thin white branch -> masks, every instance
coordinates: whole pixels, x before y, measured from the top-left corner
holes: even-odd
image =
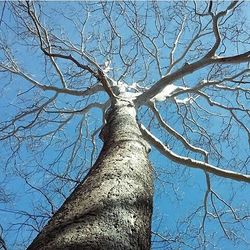
[[[243,181],[249,183],[250,183],[250,175],[243,174],[219,168],[210,164],[187,157],[181,156],[175,153],[168,148],[157,138],[142,125],[140,125],[140,127],[142,134],[146,140],[158,150],[165,156],[171,160],[179,164],[180,164],[193,168],[195,168],[203,170],[213,174],[234,180],[239,181]]]
[[[165,87],[169,85],[173,82],[202,68],[211,64],[233,64],[245,62],[249,62],[250,60],[250,51],[245,52],[245,53],[233,56],[225,57],[217,57],[207,58],[206,56],[199,60],[195,62],[190,64],[186,64],[176,71],[163,77],[150,88],[145,92],[138,96],[135,102],[137,106],[139,106],[147,102],[162,91]]]
[[[250,70],[248,69],[244,69],[236,74],[229,77],[226,77],[222,79],[217,81],[215,80],[202,80],[192,88],[180,88],[175,91],[176,92],[171,93],[170,97],[172,98],[182,94],[189,93],[198,93],[198,91],[205,87],[207,87],[211,85],[215,86],[217,88],[235,91],[235,90],[239,90],[246,91],[245,89],[238,87],[228,87],[225,85],[227,81],[228,82],[233,82],[237,81],[235,79],[243,75],[248,73]],[[240,81],[238,82],[243,84],[243,82],[239,80]],[[223,83],[223,87],[222,85],[219,85]]]
[[[170,66],[167,72],[165,73],[168,74],[170,72],[175,63],[174,58],[174,54],[176,50],[181,36],[184,30],[185,23],[186,17],[184,17],[184,19],[181,25],[181,27],[178,34],[177,35],[176,40],[175,40],[171,50],[170,53],[170,62],[169,64]]]
[[[37,33],[39,41],[40,41],[40,48],[43,53],[51,58],[59,58],[68,60],[74,63],[78,67],[88,71],[91,74],[102,83],[104,89],[110,97],[110,98],[114,98],[116,97],[112,91],[111,86],[110,88],[109,80],[106,75],[103,71],[101,67],[84,51],[81,52],[81,54],[90,64],[94,65],[97,70],[97,72],[87,65],[85,65],[81,63],[70,54],[66,55],[58,53],[52,53],[50,44],[49,43],[49,48],[45,48],[44,45],[43,38],[41,30],[45,30],[41,24],[40,20],[36,14],[34,5],[32,9],[29,2],[27,2],[28,13],[32,20],[36,28]],[[46,31],[45,34],[47,34]]]
[[[0,64],[0,68],[1,68],[8,71],[12,73],[20,76],[24,79],[28,81],[33,85],[45,91],[53,91],[59,94],[61,93],[66,94],[68,94],[76,96],[82,96],[82,97],[95,94],[96,93],[104,90],[103,86],[101,84],[97,84],[91,87],[89,87],[85,90],[78,90],[67,88],[59,88],[55,86],[53,86],[45,85],[37,81],[27,74],[23,72],[15,65],[15,67],[9,67],[3,64]]]
[[[66,109],[58,110],[44,110],[48,113],[52,113],[67,114],[82,114],[80,115],[88,113],[90,110],[95,108],[103,110],[104,113],[104,110],[108,108],[108,106],[109,102],[104,103],[100,103],[94,102],[96,103],[91,103],[82,109],[78,110],[70,110]]]
[[[160,125],[169,133],[173,136],[180,141],[181,141],[185,148],[194,152],[202,154],[204,157],[204,159],[206,159],[208,155],[208,152],[203,149],[194,146],[187,141],[184,137],[171,127],[165,122],[154,104],[150,105],[148,105],[149,107],[152,111],[156,117]]]

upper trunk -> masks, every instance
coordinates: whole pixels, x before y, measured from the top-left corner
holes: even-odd
[[[152,178],[152,169],[148,159],[148,147],[146,142],[142,139],[140,131],[136,121],[135,110],[133,106],[127,102],[119,101],[110,108],[106,118],[107,121],[102,134],[104,145],[100,154],[96,162],[88,174],[83,181],[70,196],[37,237],[28,248],[28,250],[51,249],[105,249],[109,250],[116,249],[141,249],[146,250],[150,249],[151,222],[153,189]]]

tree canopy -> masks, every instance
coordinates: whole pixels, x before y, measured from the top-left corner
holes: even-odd
[[[96,160],[102,144],[99,134],[105,122],[105,115],[114,99],[123,99],[133,102],[137,110],[137,120],[143,135],[152,148],[150,158],[154,167],[155,189],[155,201],[152,234],[152,249],[229,249],[236,245],[246,249],[249,232],[249,199],[247,192],[249,188],[250,104],[250,31],[249,2],[233,1],[212,1],[208,2],[188,1],[159,2],[155,1],[51,2],[1,2],[0,37],[0,108],[0,141],[1,145],[0,204],[1,220],[0,244],[22,249],[27,246],[83,178]]]

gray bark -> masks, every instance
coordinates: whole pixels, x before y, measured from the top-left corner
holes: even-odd
[[[145,250],[150,249],[151,221],[153,189],[152,168],[148,160],[148,147],[146,142],[142,138],[140,130],[136,121],[135,112],[135,108],[127,102],[117,101],[109,110],[107,117],[107,122],[102,132],[104,143],[102,150],[96,162],[88,174],[83,181],[70,196],[28,248],[28,250],[53,249],[99,249],[115,250],[124,249],[141,249]]]

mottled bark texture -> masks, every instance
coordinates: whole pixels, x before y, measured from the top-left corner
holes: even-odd
[[[146,250],[150,249],[151,222],[153,189],[152,178],[152,169],[148,159],[148,147],[146,142],[142,139],[141,134],[135,118],[135,110],[133,106],[127,102],[117,101],[109,110],[107,117],[107,123],[102,134],[104,141],[104,145],[100,154],[96,162],[84,180],[70,196],[59,210],[52,218],[42,231],[28,248],[28,250],[53,249],[58,249],[62,250],[71,249],[93,249],[100,250],[139,249]]]

